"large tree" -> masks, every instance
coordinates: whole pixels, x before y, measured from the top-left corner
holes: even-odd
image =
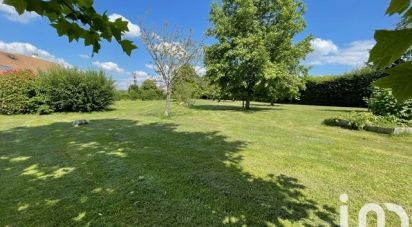
[[[217,42],[206,48],[205,57],[205,63],[207,67],[207,75],[213,83],[217,84],[225,96],[234,99],[241,99],[246,102],[245,109],[250,109],[250,103],[258,87],[266,87],[269,91],[275,89],[284,78],[296,77],[288,80],[294,82],[299,81],[299,77],[308,71],[299,63],[310,51],[310,35],[299,42],[295,42],[295,36],[304,30],[305,24],[303,17],[305,9],[302,1],[292,0],[222,0],[221,4],[214,2],[211,9],[210,18],[212,25],[207,34],[215,38]],[[298,87],[301,83],[291,83],[290,86]],[[297,89],[284,89],[284,92],[293,91]],[[273,94],[280,95],[275,92],[267,92]]]
[[[13,6],[19,14],[23,14],[26,11],[33,12],[48,18],[51,24],[51,26],[55,28],[59,36],[67,36],[70,42],[74,40],[79,41],[79,39],[83,39],[86,46],[93,46],[93,53],[98,53],[100,49],[102,38],[110,42],[114,39],[120,44],[124,52],[130,55],[133,49],[137,48],[132,41],[123,38],[123,34],[128,31],[128,22],[119,18],[114,21],[110,21],[106,13],[98,13],[93,6],[95,0],[4,0],[3,2],[8,5]]]

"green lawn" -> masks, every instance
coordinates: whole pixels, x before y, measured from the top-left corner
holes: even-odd
[[[0,116],[0,226],[71,226],[75,225],[112,226],[142,225],[149,226],[217,226],[226,224],[256,226],[327,226],[339,224],[339,194],[348,193],[351,223],[355,227],[358,211],[365,203],[372,202],[382,203],[391,202],[402,205],[412,219],[412,136],[389,136],[360,131],[354,131],[322,125],[322,120],[353,109],[347,108],[283,105],[271,106],[264,104],[254,104],[254,111],[244,112],[239,110],[240,103],[199,101],[191,109],[173,105],[174,116],[169,120],[162,117],[163,101],[153,102],[118,102],[113,111],[89,114],[55,114],[48,116],[25,115],[15,116]],[[91,125],[73,129],[70,122],[76,119],[90,119]],[[387,226],[399,226],[396,216],[387,212]]]

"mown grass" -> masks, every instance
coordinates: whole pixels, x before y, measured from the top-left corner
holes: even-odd
[[[89,114],[55,114],[48,116],[23,115],[17,116],[0,116],[0,226],[71,226],[75,225],[110,226],[140,225],[145,226],[219,226],[223,225],[276,226],[335,226],[339,224],[339,195],[345,193],[349,195],[350,219],[351,225],[356,226],[358,210],[366,203],[373,202],[381,204],[388,202],[400,204],[412,217],[412,136],[389,136],[360,131],[354,131],[322,125],[324,119],[353,110],[349,108],[284,105],[270,106],[263,103],[255,103],[253,111],[245,112],[239,110],[239,103],[200,101],[191,109],[173,105],[174,114],[170,120],[162,117],[163,101],[149,102],[117,102],[113,111]],[[91,125],[76,128],[72,128],[71,121],[77,119],[91,119]],[[399,226],[396,215],[387,212],[387,226]]]

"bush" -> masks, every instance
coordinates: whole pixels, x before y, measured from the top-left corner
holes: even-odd
[[[114,101],[130,100],[129,93],[128,91],[122,90],[116,90],[115,92]]]
[[[39,95],[46,97],[46,101],[50,108],[57,112],[87,112],[104,110],[113,103],[115,94],[114,82],[105,75],[102,71],[98,72],[94,71],[82,71],[75,69],[56,68],[49,71],[41,73],[38,80]]]
[[[34,74],[30,71],[11,71],[13,72],[8,72],[0,76],[0,113],[10,115],[10,114],[29,113],[35,113],[37,110],[37,105],[35,105],[36,89],[35,82],[36,78]]]
[[[347,115],[339,116],[324,120],[324,124],[331,126],[339,126],[345,128],[357,130],[361,130],[369,126],[386,127],[391,128],[401,126],[412,126],[412,122],[403,120],[398,118],[394,116],[376,116],[371,113],[367,112],[363,112],[361,113],[352,113]]]
[[[46,115],[50,114],[54,112],[54,110],[50,108],[50,106],[46,104],[42,104],[44,105],[40,105],[37,109],[37,114],[42,115]]]
[[[406,101],[402,103],[398,102],[392,94],[391,89],[383,89],[375,88],[370,98],[366,100],[369,110],[376,115],[385,116],[393,116],[401,119],[408,120],[412,120],[412,99]]]
[[[143,101],[148,100],[157,100],[164,99],[164,92],[159,88],[157,86],[155,82],[155,81],[148,79],[143,82],[139,90],[139,93],[140,97]]]
[[[332,77],[308,78],[306,84],[306,90],[301,92],[301,95],[299,103],[303,104],[312,105],[339,106],[352,107],[367,107],[364,98],[369,98],[372,93],[372,82],[384,76],[382,73],[373,71],[370,69],[366,68],[364,69],[355,71],[339,77]]]
[[[183,104],[190,107],[194,104],[194,100],[200,96],[201,90],[201,80],[192,66],[187,65],[182,67],[181,67],[176,76],[173,80],[172,95],[176,100],[179,104]]]
[[[163,94],[160,94],[159,91],[151,89],[147,90],[141,90],[140,93],[140,97],[143,101],[154,100],[158,100],[163,99]]]
[[[134,101],[138,99],[139,99],[139,89],[138,85],[130,85],[128,89],[128,93],[129,99]]]
[[[189,107],[193,105],[194,105],[195,101],[193,100],[198,97],[196,93],[196,88],[193,84],[185,82],[180,83],[176,84],[175,83],[173,90],[173,96],[179,104],[183,104]]]

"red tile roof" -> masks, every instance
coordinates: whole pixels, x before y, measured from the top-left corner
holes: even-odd
[[[31,57],[19,54],[13,54],[0,51],[0,71],[13,70],[31,70],[35,72],[43,70],[47,70],[53,67],[59,66],[58,65],[58,64],[34,57]]]

